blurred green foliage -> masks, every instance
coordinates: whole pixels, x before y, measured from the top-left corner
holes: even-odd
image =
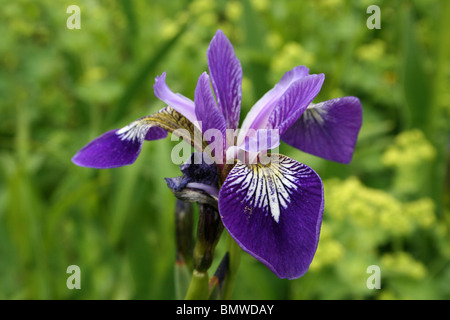
[[[77,150],[104,131],[121,127],[164,106],[153,96],[153,78],[165,70],[170,87],[192,98],[198,75],[207,70],[206,49],[218,27],[225,32],[233,44],[244,69],[242,119],[253,103],[277,82],[284,72],[297,65],[307,64],[312,73],[325,73],[326,79],[317,101],[348,95],[358,96],[363,104],[364,121],[352,163],[345,165],[329,162],[282,145],[281,152],[314,168],[323,177],[326,197],[323,228],[316,258],[305,276],[294,281],[280,280],[259,262],[245,253],[242,257],[234,297],[244,299],[450,299],[450,198],[449,194],[450,54],[450,2],[445,0],[361,1],[327,0],[310,1],[224,0],[165,1],[97,0],[0,0],[0,299],[171,299],[175,298],[174,279],[174,198],[162,179],[179,175],[178,168],[170,162],[171,139],[145,144],[141,155],[134,165],[111,170],[95,170],[76,167],[70,160]],[[67,7],[75,3],[81,7],[81,30],[66,29]],[[66,268],[73,263],[81,268],[81,290],[68,290]],[[368,30],[366,8],[374,3],[381,8],[381,29]],[[379,265],[381,272],[381,290],[366,288],[369,265]],[[217,252],[217,261],[223,256],[224,245],[221,239]]]

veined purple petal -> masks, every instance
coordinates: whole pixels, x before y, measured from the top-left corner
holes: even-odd
[[[300,277],[307,271],[317,249],[324,206],[324,196],[322,183],[320,177],[309,167],[281,154],[277,160],[265,165],[258,164],[248,165],[238,162],[230,172],[219,192],[219,211],[225,227],[240,246],[247,252],[262,262],[279,277],[291,279]]]
[[[348,163],[351,161],[358,134],[362,124],[362,107],[358,98],[349,96],[330,100],[309,106],[301,116],[281,137],[284,142],[305,152],[333,161],[344,163]]]
[[[121,129],[110,130],[92,141],[84,147],[72,158],[72,162],[78,166],[102,169],[120,167],[134,163],[140,153],[142,146],[143,140],[155,140],[163,138],[167,136],[167,132],[160,128],[150,126],[139,120],[137,120],[129,125]]]
[[[309,74],[309,69],[304,66],[298,66],[285,73],[279,82],[259,100],[257,102],[250,110],[245,118],[241,127],[241,131],[242,135],[239,135],[238,144],[242,143],[247,131],[250,129],[257,129],[266,128],[268,119],[277,102],[291,85],[293,83],[301,79]]]
[[[201,121],[202,133],[204,133],[210,129],[216,129],[222,133],[224,143],[226,139],[226,123],[225,119],[223,115],[218,108],[215,102],[211,89],[208,75],[205,71],[199,78],[197,86],[195,92],[195,113],[198,121]]]
[[[217,101],[218,105],[226,120],[227,128],[236,129],[239,124],[241,101],[242,68],[240,62],[236,56],[232,45],[228,39],[222,31],[218,30],[212,40],[207,51],[208,66],[210,72],[212,85]]]
[[[168,134],[167,131],[159,127],[151,127],[147,132],[144,139],[148,141],[158,140],[161,139],[166,138]]]
[[[174,109],[180,113],[190,121],[195,124],[197,121],[195,114],[195,109],[194,102],[188,98],[178,93],[173,93],[167,85],[165,81],[166,74],[165,71],[162,75],[155,78],[154,92],[157,98],[161,100]]]
[[[318,75],[309,75],[302,78],[291,84],[291,85],[285,92],[276,104],[268,119],[268,128],[277,128],[281,135],[297,120],[320,91],[324,80],[324,74],[320,74]]]
[[[258,129],[253,135],[249,135],[244,139],[244,143],[240,148],[248,152],[257,152],[270,150],[279,146],[280,144],[280,137],[278,129]]]
[[[100,169],[113,168],[131,164],[135,162],[141,150],[142,145],[142,141],[136,140],[122,140],[120,136],[116,133],[120,130],[112,130],[105,133],[91,142],[80,150],[72,159],[73,163],[79,166]]]

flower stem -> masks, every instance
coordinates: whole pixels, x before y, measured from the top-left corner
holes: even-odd
[[[209,281],[207,272],[200,272],[194,269],[192,276],[190,284],[186,295],[184,300],[204,300],[208,299],[209,293]]]
[[[230,300],[232,297],[237,275],[237,271],[239,267],[241,254],[242,250],[232,237],[228,233],[227,246],[227,250],[229,253],[229,268],[226,280],[224,284],[223,295],[223,300]]]
[[[184,298],[189,287],[191,279],[192,271],[192,270],[183,260],[179,259],[177,259],[174,269],[175,269],[175,296],[177,300],[180,300]]]

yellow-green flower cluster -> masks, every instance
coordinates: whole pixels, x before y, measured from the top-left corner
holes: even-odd
[[[412,130],[403,132],[396,137],[393,144],[384,152],[382,159],[383,164],[389,167],[394,167],[415,166],[421,164],[425,161],[428,161],[434,159],[436,152],[432,144],[427,140],[422,132],[416,128]]]
[[[402,132],[394,139],[394,143],[388,147],[382,156],[382,163],[386,166],[395,170],[394,183],[394,188],[397,194],[402,195],[409,195],[416,196],[422,192],[429,180],[429,176],[432,168],[431,165],[436,155],[436,151],[434,147],[426,138],[420,130],[415,129],[408,131]]]
[[[412,231],[417,227],[430,228],[435,221],[434,204],[432,200],[428,198],[420,199],[416,201],[404,203],[385,191],[366,187],[356,177],[352,177],[344,181],[333,180],[325,182],[326,202],[326,217],[338,221],[343,221],[361,230],[361,228],[367,229],[372,232],[385,233],[386,236],[391,235],[405,235]]]
[[[432,199],[428,198],[425,198],[410,202],[404,205],[405,213],[406,216],[410,217],[410,219],[416,222],[420,227],[425,228],[429,228],[436,223],[436,217],[434,213],[435,211],[435,205]]]
[[[386,49],[386,45],[385,42],[379,39],[377,39],[372,42],[361,46],[356,50],[356,54],[359,59],[363,61],[372,62],[377,61],[383,57],[385,53]]]
[[[250,2],[254,9],[261,12],[265,11],[269,8],[270,4],[270,1],[266,0],[251,0]]]
[[[243,11],[243,6],[241,2],[237,1],[228,1],[225,8],[225,13],[228,19],[234,22],[238,21],[242,17]]]
[[[340,260],[343,256],[345,251],[343,245],[337,240],[333,236],[332,231],[328,223],[323,222],[321,230],[320,245],[315,256],[313,261],[310,267],[311,270],[318,270],[326,265],[331,265]]]
[[[381,264],[380,268],[383,270],[383,274],[387,276],[392,275],[400,275],[410,277],[414,279],[421,279],[426,276],[427,270],[425,266],[420,262],[414,259],[409,253],[400,251],[401,252],[390,253],[384,254],[381,258]]]
[[[424,278],[427,274],[427,270],[424,264],[408,253],[403,251],[401,246],[394,251],[380,255],[380,247],[390,242],[397,246],[399,239],[407,237],[415,230],[422,229],[430,229],[436,226],[435,207],[433,200],[426,198],[408,202],[401,201],[393,195],[382,190],[368,187],[355,177],[351,177],[345,180],[332,179],[324,182],[326,205],[319,244],[316,255],[310,268],[312,272],[319,272],[325,267],[331,267],[349,283],[355,283],[346,288],[358,294],[367,294],[364,280],[367,276],[366,267],[373,264],[380,266],[384,279],[391,277],[407,277],[418,280]]]

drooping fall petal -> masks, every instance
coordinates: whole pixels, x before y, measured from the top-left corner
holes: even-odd
[[[309,167],[283,155],[279,155],[275,160],[266,165],[259,164],[249,165],[239,162],[233,168],[224,182],[219,194],[219,211],[225,227],[238,244],[247,252],[262,262],[280,278],[294,279],[302,276],[307,270],[314,256],[318,244],[324,205],[323,187],[320,177]]]
[[[72,158],[72,162],[79,166],[101,169],[120,167],[134,163],[140,153],[144,140],[155,140],[167,137],[167,132],[159,127],[152,127],[138,123],[139,119],[128,126],[118,130],[112,130],[105,133],[92,141],[84,147]]]
[[[300,117],[281,137],[283,141],[290,145],[308,153],[333,161],[344,163],[348,163],[351,161],[358,134],[362,124],[362,109],[361,104],[358,98],[349,96],[330,100],[309,106],[306,110]]]

